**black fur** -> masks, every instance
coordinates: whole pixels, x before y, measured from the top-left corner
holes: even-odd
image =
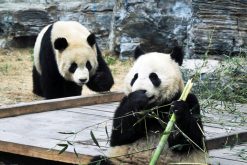
[[[149,76],[149,78],[154,86],[157,87],[159,87],[161,83],[161,81],[157,74],[155,73],[151,73]]]
[[[96,43],[97,55],[98,67],[95,74],[91,77],[90,78],[88,83],[86,84],[88,88],[94,91],[98,92],[109,91],[114,83],[113,77],[109,68],[103,58],[100,50]]]
[[[57,38],[54,43],[54,48],[60,51],[61,51],[65,50],[68,46],[68,43],[66,39],[64,38]]]
[[[176,116],[176,126],[194,142],[193,144],[176,128],[170,135],[168,139],[168,144],[171,149],[175,152],[182,154],[188,154],[188,152],[194,149],[203,148],[203,135],[198,125],[200,126],[203,131],[200,115],[200,109],[198,101],[195,95],[189,94],[186,101],[177,101],[182,93],[178,92],[170,101],[165,101],[161,104],[157,105],[158,103],[148,104],[149,99],[146,95],[144,90],[140,90],[131,93],[123,98],[119,106],[115,112],[111,137],[110,140],[110,145],[111,147],[124,145],[132,143],[146,136],[146,131],[158,132],[162,133],[165,128],[160,123],[157,119],[148,117],[149,110],[155,108],[154,112],[158,112],[159,118],[163,120],[166,124],[170,117],[172,112],[174,112]],[[111,161],[104,156],[104,161],[102,161],[102,165],[112,165]],[[95,156],[91,161],[96,165],[95,161],[103,159],[99,156]],[[145,120],[142,119],[145,115]]]
[[[136,73],[131,81],[130,85],[133,86],[133,85],[137,79],[138,77],[138,73]]]
[[[183,61],[184,53],[182,47],[177,46],[175,47],[174,47],[171,53],[171,58],[176,61],[179,65],[180,67],[182,65]]]
[[[138,46],[135,48],[134,57],[135,60],[142,55],[146,54],[145,53],[141,48],[142,47]]]
[[[32,73],[33,83],[33,93],[40,96],[43,96],[43,93],[41,88],[40,79],[40,74],[38,73],[36,68],[35,67],[34,65],[33,68],[32,72],[33,74]]]
[[[47,99],[51,99],[65,97],[81,95],[82,87],[71,81],[67,81],[60,75],[56,61],[54,52],[51,41],[51,31],[54,25],[51,25],[44,34],[41,42],[39,58],[42,72],[40,76],[35,67],[33,69],[33,92],[38,95],[46,98]],[[102,57],[101,52],[97,46],[97,53],[98,67],[96,73],[92,76],[87,84],[88,87],[92,90],[99,92],[105,91],[109,91],[114,83],[112,75],[110,70]],[[63,39],[59,38],[58,42],[54,45],[61,51],[66,45]]]
[[[113,146],[117,146],[125,144],[128,144],[133,142],[144,136],[145,136],[145,126],[143,122],[140,122],[136,125],[137,121],[142,117],[137,115],[133,115],[133,112],[139,112],[143,110],[148,108],[148,102],[149,100],[145,93],[145,91],[137,91],[132,93],[131,93],[127,96],[124,97],[121,102],[120,105],[115,112],[113,123],[112,136],[111,134],[110,145]]]
[[[148,98],[144,91],[135,91],[124,98],[115,113],[113,124],[113,129],[110,142],[111,146],[117,146],[134,142],[139,139],[146,136],[145,124],[144,120],[139,121],[145,113],[141,115],[135,114],[134,116],[132,112],[141,112],[145,109],[149,109],[154,108],[156,104],[151,105],[147,104]],[[197,99],[194,94],[189,94],[189,95],[186,101],[174,101],[179,99],[180,94],[178,93],[173,99],[172,105],[172,109],[175,113],[177,119],[176,124],[182,131],[200,147],[203,148],[203,135],[198,127],[197,123],[202,127],[200,116],[200,112],[199,105]],[[187,151],[198,147],[187,140],[187,138],[183,136],[181,132],[175,130],[169,137],[168,141],[170,148],[180,144],[183,146],[172,150],[186,153]],[[162,131],[165,129],[160,125],[159,121],[153,118],[146,118],[147,131]],[[168,123],[169,117],[170,106],[164,106],[159,108],[158,107],[159,117]],[[169,100],[160,105],[166,105],[171,103]]]
[[[92,47],[96,42],[95,36],[92,32],[87,38],[87,40],[88,44]]]

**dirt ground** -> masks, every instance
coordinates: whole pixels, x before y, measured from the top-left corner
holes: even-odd
[[[32,93],[32,71],[33,59],[32,54],[33,52],[31,48],[27,48],[25,49],[0,49],[0,105],[13,104],[21,102],[29,102],[37,100],[41,100],[44,99]],[[123,81],[124,77],[128,71],[133,62],[129,61],[122,62],[114,58],[108,56],[106,59],[114,76],[115,84],[111,90],[112,91],[121,91],[123,86]],[[91,91],[84,86],[82,94],[84,96],[96,93]]]

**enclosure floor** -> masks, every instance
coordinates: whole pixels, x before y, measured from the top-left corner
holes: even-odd
[[[113,103],[101,104],[64,109],[39,113],[16,116],[17,117],[9,117],[0,119],[0,151],[8,151],[9,147],[16,149],[14,151],[19,152],[23,155],[32,153],[35,148],[40,148],[45,150],[40,150],[38,154],[34,155],[34,157],[38,157],[43,152],[49,152],[49,150],[56,150],[60,151],[64,146],[58,145],[59,144],[67,144],[71,143],[63,154],[65,158],[67,153],[73,153],[78,161],[75,152],[80,155],[92,156],[105,153],[109,145],[109,137],[111,133],[112,119],[115,110],[119,103],[114,101]],[[247,126],[246,122],[242,123],[237,117],[237,114],[230,114],[226,112],[221,113],[211,110],[209,112],[203,113],[204,127],[206,139],[212,139],[236,132],[247,132]],[[247,163],[247,161],[240,157],[241,151],[246,151],[247,141],[245,138],[245,143],[232,148],[227,147],[223,149],[210,150],[209,155],[213,157],[212,162],[218,162],[221,164],[237,164],[241,165]],[[100,147],[100,149],[95,143],[92,138],[92,132],[98,142]],[[247,113],[243,111],[242,107],[238,113]],[[76,134],[72,134],[72,132],[77,132]],[[17,151],[18,147],[21,149]]]

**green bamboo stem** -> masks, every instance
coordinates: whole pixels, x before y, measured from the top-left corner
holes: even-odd
[[[159,143],[158,146],[157,146],[155,151],[149,164],[150,165],[156,165],[157,162],[160,156],[160,155],[162,152],[166,143],[167,143],[168,138],[173,128],[175,121],[176,121],[175,114],[173,113],[170,119],[164,132],[163,133]],[[192,87],[193,83],[192,84],[192,79],[190,79],[186,84],[186,85],[179,99],[180,100],[181,100],[185,101]]]

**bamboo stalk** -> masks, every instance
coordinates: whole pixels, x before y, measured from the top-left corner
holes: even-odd
[[[170,119],[164,132],[163,133],[159,143],[155,151],[149,164],[150,165],[155,165],[157,162],[163,150],[165,145],[167,142],[169,136],[176,120],[175,115],[174,113],[173,113]],[[192,87],[193,83],[192,84],[192,79],[190,79],[186,84],[186,85],[179,99],[180,100],[181,100],[185,101]]]

